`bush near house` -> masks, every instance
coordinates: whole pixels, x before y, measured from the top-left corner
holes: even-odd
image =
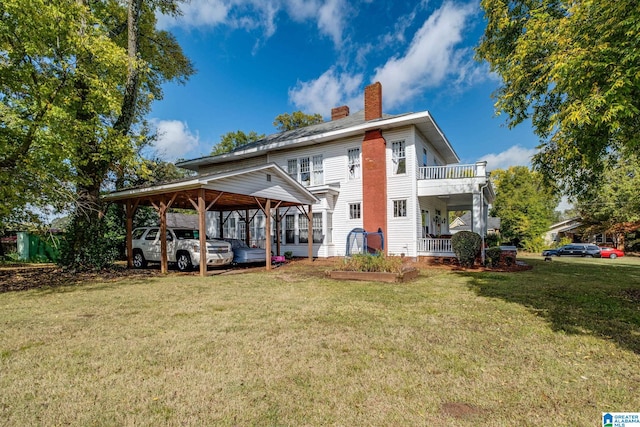
[[[488,266],[494,267],[498,265],[499,265],[502,252],[501,248],[499,247],[490,247],[485,250],[485,259]]]
[[[479,253],[482,245],[482,239],[480,235],[474,232],[468,231],[460,231],[452,236],[451,241],[453,250],[456,255],[461,266],[473,266],[475,259]]]

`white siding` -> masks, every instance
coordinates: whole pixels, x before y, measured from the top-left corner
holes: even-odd
[[[333,228],[332,243],[318,248],[314,244],[314,252],[318,251],[318,256],[344,256],[345,252],[347,235],[354,227],[362,227],[362,220],[350,220],[348,216],[348,203],[362,202],[362,179],[348,180],[348,167],[347,150],[351,148],[361,148],[362,142],[362,136],[352,138],[339,140],[338,141],[271,153],[268,160],[277,164],[286,170],[287,160],[302,157],[312,157],[319,154],[323,155],[324,175],[324,184],[336,187],[339,192],[337,196],[330,195],[326,197],[316,194],[321,200],[321,204],[313,206],[313,212],[324,212],[323,223],[326,228],[326,212],[333,212]],[[292,250],[296,256],[307,256],[307,247],[305,243],[296,245],[289,245],[286,250]],[[314,185],[308,188],[314,194]]]
[[[417,200],[415,187],[416,175],[416,147],[413,126],[389,131],[383,133],[384,137],[387,142],[387,216],[388,220],[386,242],[387,251],[389,255],[398,255],[403,254],[410,256],[416,256],[416,212]],[[394,172],[394,166],[392,148],[392,142],[405,140],[406,173],[397,175]],[[406,200],[407,217],[394,218],[394,200]]]
[[[198,173],[201,175],[211,173],[219,173],[240,169],[253,167],[263,165],[267,163],[267,155],[262,155],[256,157],[245,159],[236,160],[232,162],[211,165],[207,165],[200,168]]]

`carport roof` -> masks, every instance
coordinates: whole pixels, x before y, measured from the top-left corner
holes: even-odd
[[[116,202],[136,200],[139,205],[151,205],[170,195],[174,199],[170,207],[192,209],[200,189],[204,189],[206,202],[211,204],[211,210],[222,211],[227,211],[257,208],[264,205],[268,199],[279,202],[281,207],[301,205],[311,205],[317,203],[318,199],[306,188],[292,178],[276,164],[271,163],[253,167],[217,173],[205,174],[165,183],[116,191],[108,194],[102,198],[107,201]]]

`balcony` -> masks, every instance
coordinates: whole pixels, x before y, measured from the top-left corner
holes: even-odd
[[[478,162],[474,164],[460,165],[434,166],[419,167],[418,174],[418,180],[434,180],[453,179],[476,178],[482,178],[486,179],[486,162]]]
[[[450,199],[447,205],[457,207],[465,206],[470,208],[473,204],[473,195],[489,182],[486,169],[486,161],[473,164],[418,167],[417,191],[418,197],[437,197]],[[493,200],[487,199],[490,203]]]

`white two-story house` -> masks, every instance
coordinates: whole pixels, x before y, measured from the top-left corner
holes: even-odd
[[[305,213],[296,208],[278,209],[270,225],[272,242],[278,241],[281,254],[289,251],[296,256],[307,256],[308,239],[313,239],[313,255],[319,257],[344,256],[346,251],[346,240],[350,231],[356,228],[372,231],[381,230],[384,236],[384,252],[390,255],[423,256],[452,256],[448,226],[448,210],[470,210],[472,214],[472,230],[482,235],[486,234],[488,207],[495,195],[487,175],[486,162],[464,165],[459,164],[459,157],[428,111],[395,115],[382,114],[382,88],[379,82],[365,88],[364,110],[351,115],[347,106],[333,108],[331,121],[269,136],[225,154],[184,161],[176,165],[195,171],[200,175],[220,173],[274,163],[309,190],[320,201],[313,205],[311,225]],[[246,212],[207,212],[207,232],[215,237],[243,238],[254,245],[264,247],[265,216],[261,211]]]

